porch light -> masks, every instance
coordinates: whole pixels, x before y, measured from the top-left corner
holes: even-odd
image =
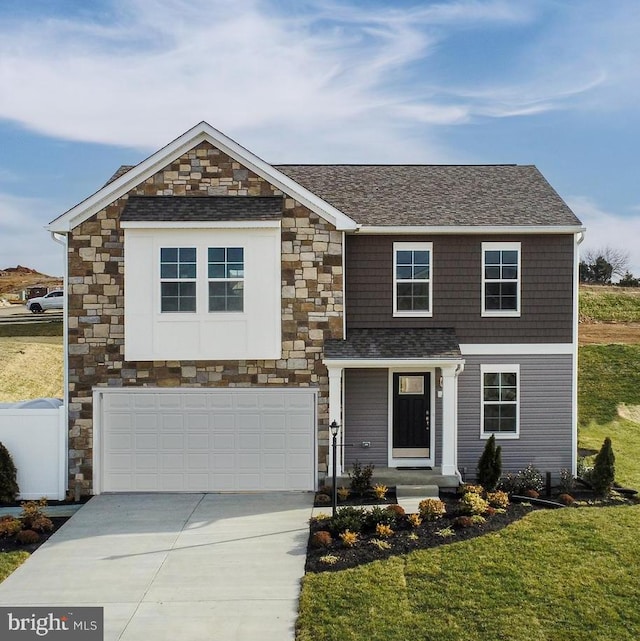
[[[333,420],[329,427],[332,438],[332,517],[336,517],[337,503],[337,437],[339,430],[339,426],[335,420]]]

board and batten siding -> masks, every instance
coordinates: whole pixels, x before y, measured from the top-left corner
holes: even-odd
[[[472,235],[393,236],[389,235],[348,235],[346,246],[346,272],[347,328],[430,328],[453,327],[460,343],[570,343],[573,339],[574,236],[570,234],[548,235]],[[393,242],[433,242],[433,317],[393,317]],[[482,269],[482,242],[521,242],[521,317],[481,317]]]
[[[348,470],[357,458],[363,464],[372,463],[379,467],[388,467],[389,403],[389,369],[346,369],[343,374],[344,390],[344,436],[346,445],[344,452],[344,465]],[[436,415],[433,424],[435,431],[435,466],[441,460],[442,444],[442,399],[436,395],[435,406],[431,413]],[[432,370],[427,368],[423,371],[430,371],[432,384],[436,383],[441,374],[440,369]],[[362,442],[371,442],[371,447],[362,447]]]
[[[556,481],[562,468],[572,469],[572,355],[535,355],[503,356],[465,356],[465,368],[459,379],[458,444],[458,466],[466,480],[475,478],[477,464],[486,443],[480,436],[481,394],[481,364],[520,364],[520,438],[496,440],[502,447],[503,473],[521,470],[531,463],[542,472],[550,471]]]

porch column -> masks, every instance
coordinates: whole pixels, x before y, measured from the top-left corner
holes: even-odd
[[[457,466],[457,406],[458,384],[459,365],[442,366],[443,389],[442,410],[442,452],[441,473],[444,475],[455,475],[460,477]]]
[[[340,431],[338,437],[338,448],[336,474],[341,476],[342,470],[342,447],[340,446],[344,441],[344,426],[342,420],[342,378],[343,368],[339,366],[328,366],[329,390],[329,424],[335,420],[340,427]],[[328,473],[331,477],[333,471],[332,467],[333,463],[332,458],[332,438],[329,431]]]

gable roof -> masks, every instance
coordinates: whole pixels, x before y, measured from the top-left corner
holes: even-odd
[[[128,198],[120,219],[123,222],[133,221],[140,222],[207,222],[224,221],[279,220],[282,216],[282,198],[277,196],[256,197],[234,196],[133,196]]]
[[[501,165],[456,166],[434,165],[278,165],[277,169],[319,196],[363,226],[582,226],[580,222],[535,166]]]
[[[108,183],[92,195],[51,222],[47,227],[48,231],[66,233],[111,203],[194,147],[202,142],[207,141],[247,168],[273,185],[278,189],[296,200],[340,230],[353,230],[357,228],[357,223],[335,208],[231,139],[203,121],[131,169],[117,172]]]

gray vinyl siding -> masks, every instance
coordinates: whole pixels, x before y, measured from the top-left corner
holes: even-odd
[[[524,356],[465,356],[465,368],[459,379],[458,432],[458,467],[466,478],[474,478],[478,461],[487,440],[480,439],[481,392],[480,373],[481,364],[520,364],[520,438],[511,440],[505,439],[496,440],[502,447],[503,472],[520,470],[531,463],[543,472],[551,471],[555,479],[563,468],[572,469],[572,355],[529,355]]]
[[[345,466],[348,471],[356,458],[363,464],[372,463],[377,466],[387,467],[388,461],[388,369],[346,369],[343,374],[344,394],[344,434],[346,445],[344,455]],[[361,444],[364,440],[371,443],[371,447],[363,448]]]
[[[346,369],[343,374],[344,398],[345,448],[344,462],[347,470],[357,458],[362,464],[371,463],[384,468],[388,465],[389,373],[388,369]],[[435,407],[431,409],[435,417],[433,427],[435,431],[435,466],[440,464],[442,448],[442,399],[435,394]],[[438,368],[432,375],[432,385],[436,384],[442,372]],[[371,448],[365,448],[361,445],[364,440],[371,443]]]
[[[346,295],[347,331],[351,328],[374,328],[405,327],[432,328],[453,327],[460,343],[571,343],[573,338],[573,263],[574,239],[571,234],[549,235],[478,235],[415,236],[347,235],[346,264]],[[393,318],[393,242],[433,242],[433,316],[429,318]],[[482,318],[481,313],[482,269],[482,242],[502,242],[517,241],[521,243],[521,316],[514,318]]]

